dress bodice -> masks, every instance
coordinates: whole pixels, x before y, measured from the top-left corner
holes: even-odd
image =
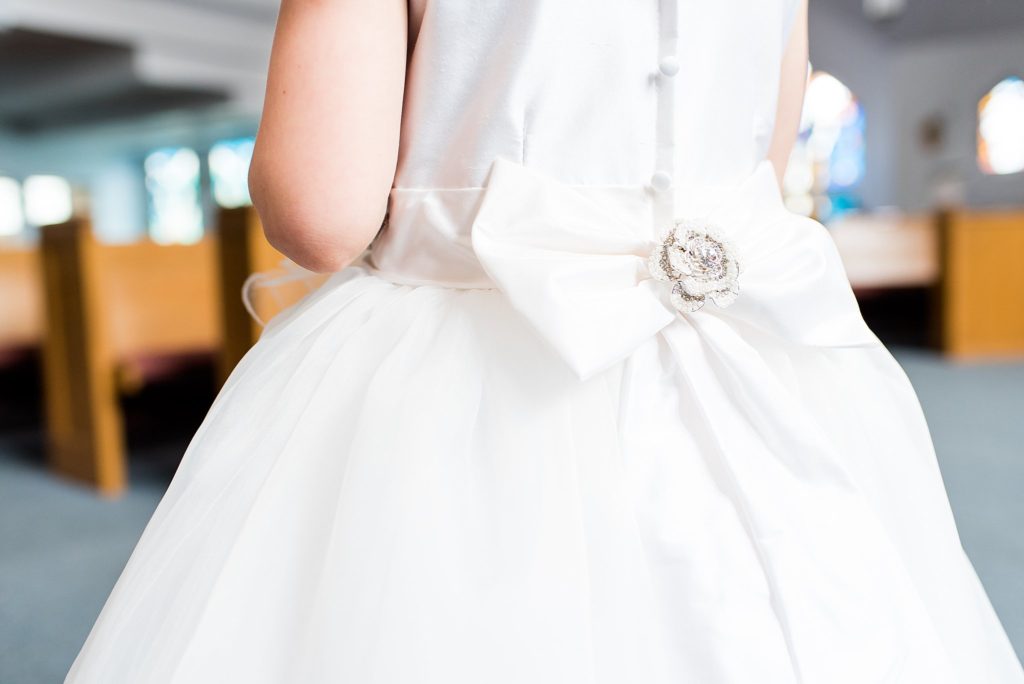
[[[482,186],[494,159],[501,156],[575,185],[648,185],[663,189],[686,183],[729,183],[748,174],[767,152],[775,116],[781,56],[799,0],[410,0],[411,51],[396,188],[461,188]]]
[[[372,245],[374,267],[394,280],[476,288],[494,285],[491,276],[481,266],[472,246],[473,227],[487,193],[496,196],[515,194],[515,189],[490,187],[489,179],[498,159],[575,190],[622,219],[641,239],[654,239],[680,213],[697,211],[693,200],[712,196],[716,187],[733,187],[763,165],[774,126],[783,51],[799,0],[411,0],[410,53],[398,167],[389,203],[389,223]]]

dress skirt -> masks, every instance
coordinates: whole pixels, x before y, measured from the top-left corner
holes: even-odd
[[[355,265],[332,276],[310,296],[273,319],[218,395],[66,680],[72,684],[230,683],[473,684],[851,683],[994,684],[1024,681],[1018,661],[960,543],[919,403],[903,371],[883,347],[821,348],[798,346],[712,318],[678,319],[619,362],[586,380],[579,379],[495,289],[400,284]]]

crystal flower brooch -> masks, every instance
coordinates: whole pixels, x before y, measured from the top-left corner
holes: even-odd
[[[684,220],[676,223],[649,257],[648,268],[655,279],[672,284],[670,299],[674,307],[681,312],[690,313],[700,310],[708,299],[720,307],[725,307],[733,303],[739,294],[738,279],[741,268],[733,247],[721,231],[714,227]]]

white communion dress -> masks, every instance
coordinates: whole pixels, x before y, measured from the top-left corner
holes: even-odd
[[[920,405],[903,371],[863,322],[826,228],[785,210],[767,154],[777,101],[781,55],[796,12],[797,0],[411,0],[411,49],[399,164],[386,224],[365,260],[330,276],[317,290],[273,319],[218,395],[66,680],[74,684],[682,684],[1021,684],[1024,672],[960,542]]]

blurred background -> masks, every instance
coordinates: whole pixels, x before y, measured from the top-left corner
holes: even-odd
[[[245,187],[278,2],[274,0],[0,0],[0,683],[35,684],[61,681],[225,376],[259,335],[237,295],[248,274],[276,266],[280,257],[264,242]],[[923,402],[963,541],[1019,653],[1024,653],[1024,244],[1024,5],[1020,0],[811,0],[811,73],[801,133],[784,185],[789,208],[826,223],[838,245],[866,318],[906,368]]]

